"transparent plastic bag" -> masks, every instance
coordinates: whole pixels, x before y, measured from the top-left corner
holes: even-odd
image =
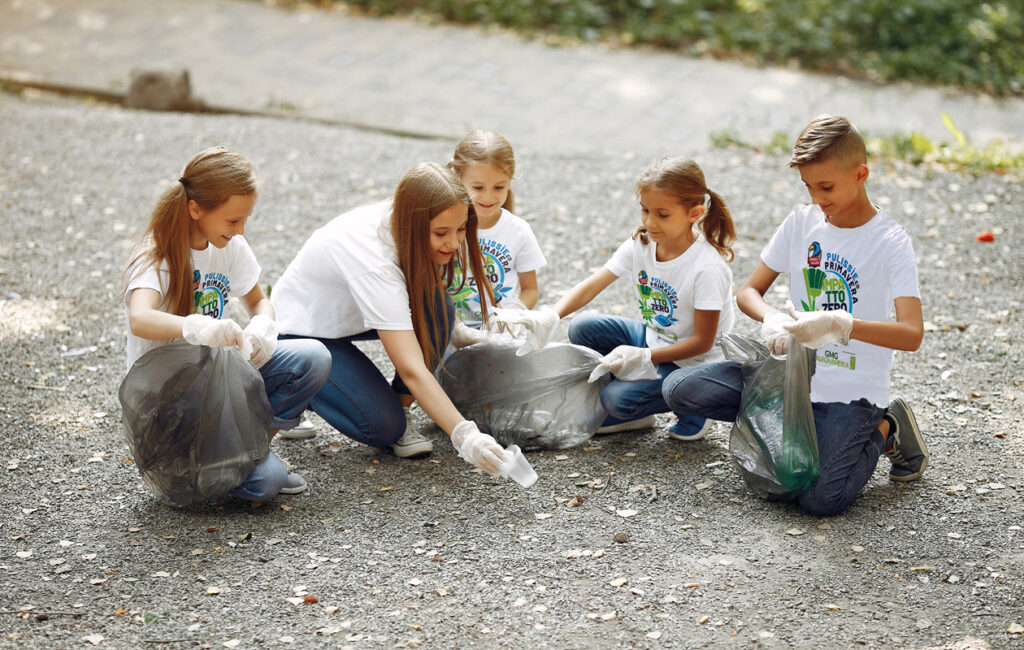
[[[269,428],[273,415],[260,373],[234,349],[201,346],[175,341],[150,351],[141,357],[128,372],[119,389],[125,437],[131,455],[145,483],[160,500],[172,506],[180,507],[223,495],[240,485],[269,451]]]
[[[607,415],[600,401],[600,391],[611,379],[607,376],[593,383],[587,381],[601,356],[593,350],[572,344],[550,343],[542,348],[517,357],[521,341],[507,335],[493,335],[485,341],[457,350],[438,368],[436,375],[442,387],[462,414],[505,446],[516,445],[524,450],[569,448],[581,444],[592,436]]]
[[[816,480],[820,471],[818,449],[810,397],[810,380],[814,371],[815,353],[790,337],[789,352],[785,358],[773,357],[762,342],[743,336],[730,334],[722,337],[721,344],[727,359],[742,363],[743,390],[739,414],[730,434],[730,450],[744,480],[753,491],[763,497],[782,500],[795,498]]]

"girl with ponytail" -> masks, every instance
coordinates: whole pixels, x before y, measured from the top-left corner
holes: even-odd
[[[634,187],[641,207],[641,223],[602,268],[572,288],[553,306],[533,310],[531,319],[498,308],[492,318],[495,322],[522,325],[536,334],[549,334],[560,319],[580,309],[621,276],[633,284],[641,320],[587,312],[573,319],[568,328],[569,341],[605,354],[590,381],[610,372],[614,377],[601,392],[602,403],[609,415],[599,433],[650,428],[654,423],[654,414],[670,411],[662,393],[662,381],[677,368],[723,360],[722,352],[715,346],[716,337],[730,331],[734,322],[732,274],[727,262],[734,257],[730,246],[736,236],[733,221],[722,197],[707,188],[702,170],[690,159],[670,156],[648,167]],[[706,420],[685,414],[669,431],[669,437],[681,440],[698,440],[706,434]]]

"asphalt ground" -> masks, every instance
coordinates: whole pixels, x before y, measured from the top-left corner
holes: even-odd
[[[310,482],[309,492],[256,507],[227,499],[179,511],[161,505],[146,491],[121,439],[116,391],[124,372],[125,317],[119,302],[120,270],[160,191],[176,179],[185,161],[202,147],[223,143],[254,161],[262,176],[260,199],[246,232],[272,284],[311,231],[343,210],[388,195],[403,172],[421,160],[447,161],[454,141],[403,138],[349,128],[250,117],[147,113],[31,93],[0,95],[0,211],[0,422],[0,644],[9,647],[464,647],[639,648],[756,647],[1024,648],[1024,579],[1021,297],[1022,185],[1018,178],[978,176],[872,161],[870,196],[907,226],[918,258],[927,331],[920,351],[897,354],[893,390],[911,402],[931,448],[931,465],[921,480],[904,485],[889,482],[885,460],[855,503],[839,516],[815,520],[792,505],[763,502],[747,490],[729,461],[727,428],[689,445],[667,439],[668,415],[649,431],[598,438],[578,449],[529,454],[540,479],[530,490],[473,471],[422,417],[437,450],[428,460],[408,461],[351,442],[314,417],[320,434],[310,441],[273,444]],[[520,155],[515,187],[520,214],[532,224],[549,260],[539,277],[544,304],[601,265],[639,219],[631,185],[656,155],[689,153],[674,147],[660,152],[619,149],[578,153],[532,149]],[[782,158],[744,150],[710,150],[696,155],[712,188],[727,198],[740,234],[733,266],[737,287],[792,204],[806,200],[798,179]],[[594,301],[595,309],[629,315],[634,310],[628,288],[619,282]],[[756,332],[752,322],[740,316],[739,331]],[[994,233],[991,244],[975,240],[980,232]],[[386,366],[378,345],[366,349]]]

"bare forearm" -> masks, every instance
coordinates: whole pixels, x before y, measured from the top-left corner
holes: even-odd
[[[850,338],[868,343],[895,350],[914,351],[919,348],[923,337],[923,329],[912,323],[869,321],[854,319]]]
[[[714,346],[714,339],[704,340],[698,338],[694,336],[665,347],[652,350],[651,359],[654,364],[667,363],[695,357],[707,352]]]
[[[420,406],[435,423],[448,434],[450,435],[456,424],[465,419],[454,405],[433,376],[426,372],[422,374],[413,372],[410,377],[402,376],[403,381],[410,390],[413,396]]]
[[[129,317],[130,326],[132,334],[141,338],[153,340],[159,340],[181,338],[182,334],[183,317],[152,309],[138,312],[132,311]]]
[[[527,308],[532,309],[537,304],[539,297],[539,290],[535,288],[531,289],[525,289],[525,288],[520,291],[519,299]]]

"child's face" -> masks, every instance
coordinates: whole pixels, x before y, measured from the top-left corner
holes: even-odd
[[[687,208],[679,202],[678,197],[652,189],[641,191],[640,201],[642,212],[642,222],[646,229],[651,240],[659,244],[671,247],[678,244],[693,242],[692,224],[703,214],[703,206]]]
[[[465,241],[469,206],[460,202],[445,210],[439,214],[430,221],[430,243],[433,262],[439,266],[447,264]]]
[[[501,209],[507,198],[511,179],[509,175],[497,167],[490,165],[469,165],[462,174],[461,179],[473,203],[478,217],[486,222],[499,217]]]
[[[855,206],[862,186],[867,177],[867,165],[836,159],[801,165],[798,170],[813,203],[819,206],[829,218],[843,218],[851,207]]]
[[[205,249],[209,242],[218,248],[224,248],[233,236],[244,234],[245,224],[252,212],[256,201],[256,194],[248,195],[231,195],[225,203],[212,210],[205,211],[193,200],[189,200],[188,209],[192,220],[191,237],[191,248],[198,250]]]

